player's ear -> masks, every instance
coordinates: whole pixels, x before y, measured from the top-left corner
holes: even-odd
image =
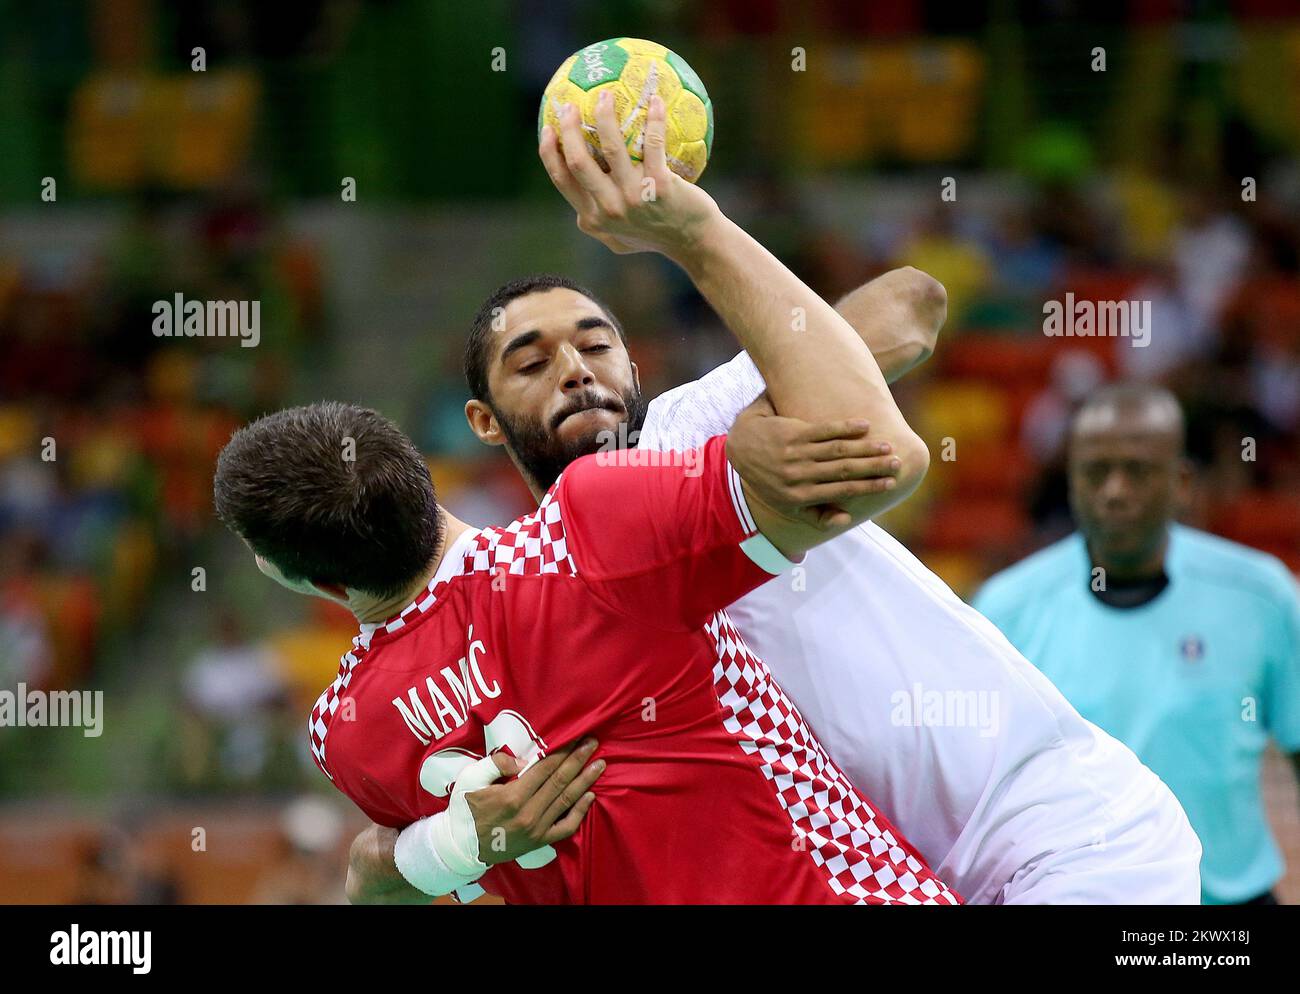
[[[633,361],[629,359],[629,363],[637,392],[640,392],[641,388],[639,377],[639,370],[637,364]]]
[[[479,440],[489,445],[497,446],[504,445],[506,440],[495,415],[487,404],[477,399],[470,399],[465,406],[465,415],[470,428]]]

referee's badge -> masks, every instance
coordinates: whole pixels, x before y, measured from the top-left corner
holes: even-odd
[[[1203,658],[1205,651],[1204,641],[1198,636],[1185,636],[1181,641],[1179,647],[1182,658],[1189,663],[1197,663]]]

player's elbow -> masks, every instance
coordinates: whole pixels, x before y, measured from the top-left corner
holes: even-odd
[[[946,289],[942,283],[928,273],[911,266],[905,266],[896,271],[898,279],[900,296],[918,319],[919,323],[932,330],[931,344],[946,316],[948,299]]]
[[[898,319],[892,331],[892,341],[884,348],[872,348],[888,382],[894,382],[928,359],[936,349],[939,330],[946,318],[947,294],[943,284],[928,274],[912,267],[904,267],[892,271],[881,278],[887,282]]]
[[[900,464],[895,491],[900,497],[908,495],[918,487],[927,473],[930,465],[931,455],[927,445],[919,435],[909,431],[904,439],[891,442]]]
[[[844,502],[841,507],[849,513],[853,525],[871,519],[890,510],[908,498],[920,484],[928,470],[930,459],[929,450],[924,441],[909,429],[905,429],[902,435],[890,439],[893,452],[900,465],[895,477],[895,485],[887,491],[874,493],[862,498]]]

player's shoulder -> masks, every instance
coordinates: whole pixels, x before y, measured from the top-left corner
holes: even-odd
[[[640,447],[653,448],[663,447],[659,444],[660,437],[670,437],[679,418],[686,414],[694,413],[699,404],[699,397],[702,381],[696,380],[676,386],[656,396],[646,407],[646,414],[640,429],[637,443]]]
[[[1174,525],[1171,529],[1171,548],[1180,569],[1201,582],[1248,592],[1273,603],[1288,604],[1297,596],[1295,579],[1282,561],[1269,553],[1184,525]]]
[[[538,509],[553,504],[558,508],[571,499],[571,495],[579,491],[590,483],[598,469],[604,464],[609,463],[604,452],[585,454],[570,462],[562,471],[540,501]],[[522,521],[532,516],[533,511],[517,520]]]
[[[762,384],[762,376],[747,352],[742,351],[726,362],[715,367],[698,378],[665,391],[651,402],[651,408],[670,413],[684,406],[689,408],[719,394],[734,390],[749,390],[755,383]]]
[[[623,450],[587,454],[576,459],[567,465],[539,503],[537,511],[516,520],[511,527],[535,531],[546,520],[562,527],[568,522],[579,520],[591,509],[597,509],[619,485],[615,479],[616,473],[607,472],[627,463],[627,459],[621,455]]]
[[[664,449],[696,446],[715,434],[728,429],[735,411],[745,406],[766,387],[763,379],[749,355],[742,351],[730,360],[716,367],[697,379],[667,390],[649,403],[639,436],[638,445],[642,448]]]
[[[671,453],[638,447],[604,450],[580,457],[568,465],[544,498],[540,510],[549,502],[555,503],[565,510],[584,510],[591,506],[593,499],[601,501],[632,492],[627,489],[645,486],[644,480],[672,481],[682,477],[692,478],[703,475],[706,467],[716,468],[726,461],[726,437],[724,431],[706,435],[683,452]],[[638,477],[643,483],[632,482]]]
[[[379,626],[362,626],[361,632],[352,638],[352,647],[342,654],[335,678],[321,693],[314,704],[308,718],[308,734],[312,755],[321,770],[329,779],[334,780],[335,776],[330,764],[326,761],[326,739],[343,698],[343,692],[351,682],[353,670],[370,651],[372,638]]]
[[[502,534],[501,542],[533,548],[545,542],[551,551],[542,553],[548,559],[562,564],[563,569],[546,568],[545,572],[590,573],[596,551],[621,544],[630,538],[631,530],[639,527],[640,520],[632,508],[645,506],[646,501],[637,499],[639,489],[626,478],[626,467],[633,465],[627,449],[587,454],[569,463],[543,497],[536,511],[512,522],[509,528],[518,533],[513,537]],[[555,558],[561,552],[564,560]]]
[[[1082,537],[1076,532],[1033,553],[1024,559],[991,576],[978,591],[972,604],[984,614],[999,613],[1047,598],[1056,596],[1066,583],[1080,582],[1081,564],[1086,563]]]
[[[565,470],[543,497],[537,508],[503,526],[488,526],[478,530],[463,552],[457,576],[487,573],[495,575],[574,574],[576,570],[571,554],[564,510],[565,494],[582,486],[574,480],[582,478],[581,472],[575,473],[578,463],[573,463]]]

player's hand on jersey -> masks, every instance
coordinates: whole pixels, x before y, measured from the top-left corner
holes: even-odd
[[[606,768],[603,759],[587,764],[598,743],[589,738],[547,755],[509,782],[491,785],[465,794],[477,830],[480,861],[489,865],[514,860],[523,855],[567,838],[576,832],[595,799],[590,789]],[[492,756],[502,777],[515,777],[525,764],[507,753],[498,752]]]
[[[609,92],[600,94],[595,115],[602,154],[608,171],[602,168],[582,135],[581,115],[576,105],[566,104],[559,110],[559,134],[549,125],[543,128],[539,154],[554,185],[576,210],[578,228],[620,254],[655,250],[673,259],[696,243],[711,221],[721,219],[721,213],[712,196],[669,170],[666,153],[666,114],[663,101],[656,95],[651,98],[644,135],[643,162],[634,164],[627,149]]]
[[[728,460],[753,493],[777,513],[826,530],[847,527],[853,519],[837,505],[842,501],[892,489],[901,466],[888,441],[871,437],[868,422],[854,419],[815,424],[778,415],[765,393],[739,414],[727,438]]]

